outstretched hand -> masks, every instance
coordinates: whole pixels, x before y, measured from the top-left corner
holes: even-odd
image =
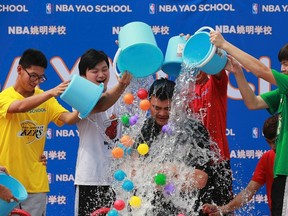
[[[221,216],[223,215],[219,207],[215,205],[211,204],[207,204],[207,203],[203,205],[202,208],[203,213],[208,214],[210,216]]]
[[[8,203],[14,201],[19,202],[17,198],[15,198],[10,190],[6,187],[2,185],[0,185],[0,198],[4,200]]]
[[[227,42],[219,31],[211,31],[210,34],[210,42],[216,46],[216,47],[224,49],[223,48],[223,47],[225,44]]]
[[[8,175],[9,175],[8,170],[7,171],[6,167],[0,166],[0,172],[3,172],[7,174]]]
[[[234,74],[242,73],[243,72],[241,64],[234,58],[230,55],[227,55],[228,60],[226,66],[225,65],[225,70],[227,70],[233,73]]]
[[[48,90],[51,91],[52,95],[55,97],[56,97],[63,93],[68,86],[70,82],[70,80],[66,80],[68,81],[65,81],[61,83],[57,86],[52,89]]]
[[[185,36],[185,40],[187,41],[191,36],[190,34],[186,34],[186,36],[184,33],[180,33],[179,36],[182,36],[180,37]]]
[[[119,77],[117,77],[119,84],[125,88],[130,84],[132,77],[131,73],[130,73],[126,71]]]

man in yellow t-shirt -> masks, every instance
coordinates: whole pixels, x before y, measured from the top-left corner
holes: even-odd
[[[55,98],[61,94],[69,84],[69,81],[65,81],[54,88],[44,91],[36,87],[41,83],[47,80],[44,72],[47,67],[47,60],[44,54],[40,51],[33,49],[27,49],[21,56],[17,70],[18,75],[14,85],[4,90],[0,93],[0,164],[6,167],[10,174],[21,182],[28,192],[28,197],[25,201],[21,203],[21,208],[27,211],[32,215],[41,216],[46,214],[46,195],[49,190],[48,178],[45,165],[40,159],[44,149],[46,138],[47,125],[52,122],[61,127],[64,123],[69,124],[73,124],[80,120],[78,116],[78,111],[70,112],[60,105]],[[112,105],[119,97],[123,91],[130,82],[131,78],[130,74],[124,73],[118,84],[108,92],[104,93],[100,100],[94,108],[93,112],[100,111]]]
[[[53,122],[60,127],[63,123],[74,124],[78,119],[78,111],[69,112],[57,102],[55,98],[65,90],[70,81],[65,81],[56,87],[44,92],[36,87],[47,79],[44,72],[47,67],[47,60],[44,54],[38,50],[28,49],[23,54],[20,59],[17,69],[18,76],[14,85],[4,90],[0,93],[0,164],[6,167],[10,174],[21,182],[25,187],[29,195],[27,200],[22,203],[22,208],[34,215],[45,215],[46,209],[46,193],[49,192],[49,188],[46,167],[39,159],[43,153],[46,137],[46,132],[49,122]]]

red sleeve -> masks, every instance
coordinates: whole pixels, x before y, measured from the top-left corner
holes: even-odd
[[[258,163],[254,171],[254,173],[252,177],[252,180],[262,185],[263,185],[267,182],[266,181],[267,172],[269,168],[269,164],[266,163],[269,161],[269,151],[264,153],[258,162]]]

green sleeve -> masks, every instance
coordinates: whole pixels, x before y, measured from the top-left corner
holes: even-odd
[[[287,95],[288,93],[288,76],[285,74],[284,74],[272,69],[272,72],[274,77],[276,81],[276,83],[279,89],[279,93],[282,94],[283,94]]]

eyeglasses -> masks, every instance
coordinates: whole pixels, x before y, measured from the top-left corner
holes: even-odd
[[[32,72],[30,73],[24,68],[22,67],[24,71],[28,74],[30,81],[35,82],[37,80],[41,81],[39,82],[41,83],[45,82],[47,79],[45,75],[40,76]]]

